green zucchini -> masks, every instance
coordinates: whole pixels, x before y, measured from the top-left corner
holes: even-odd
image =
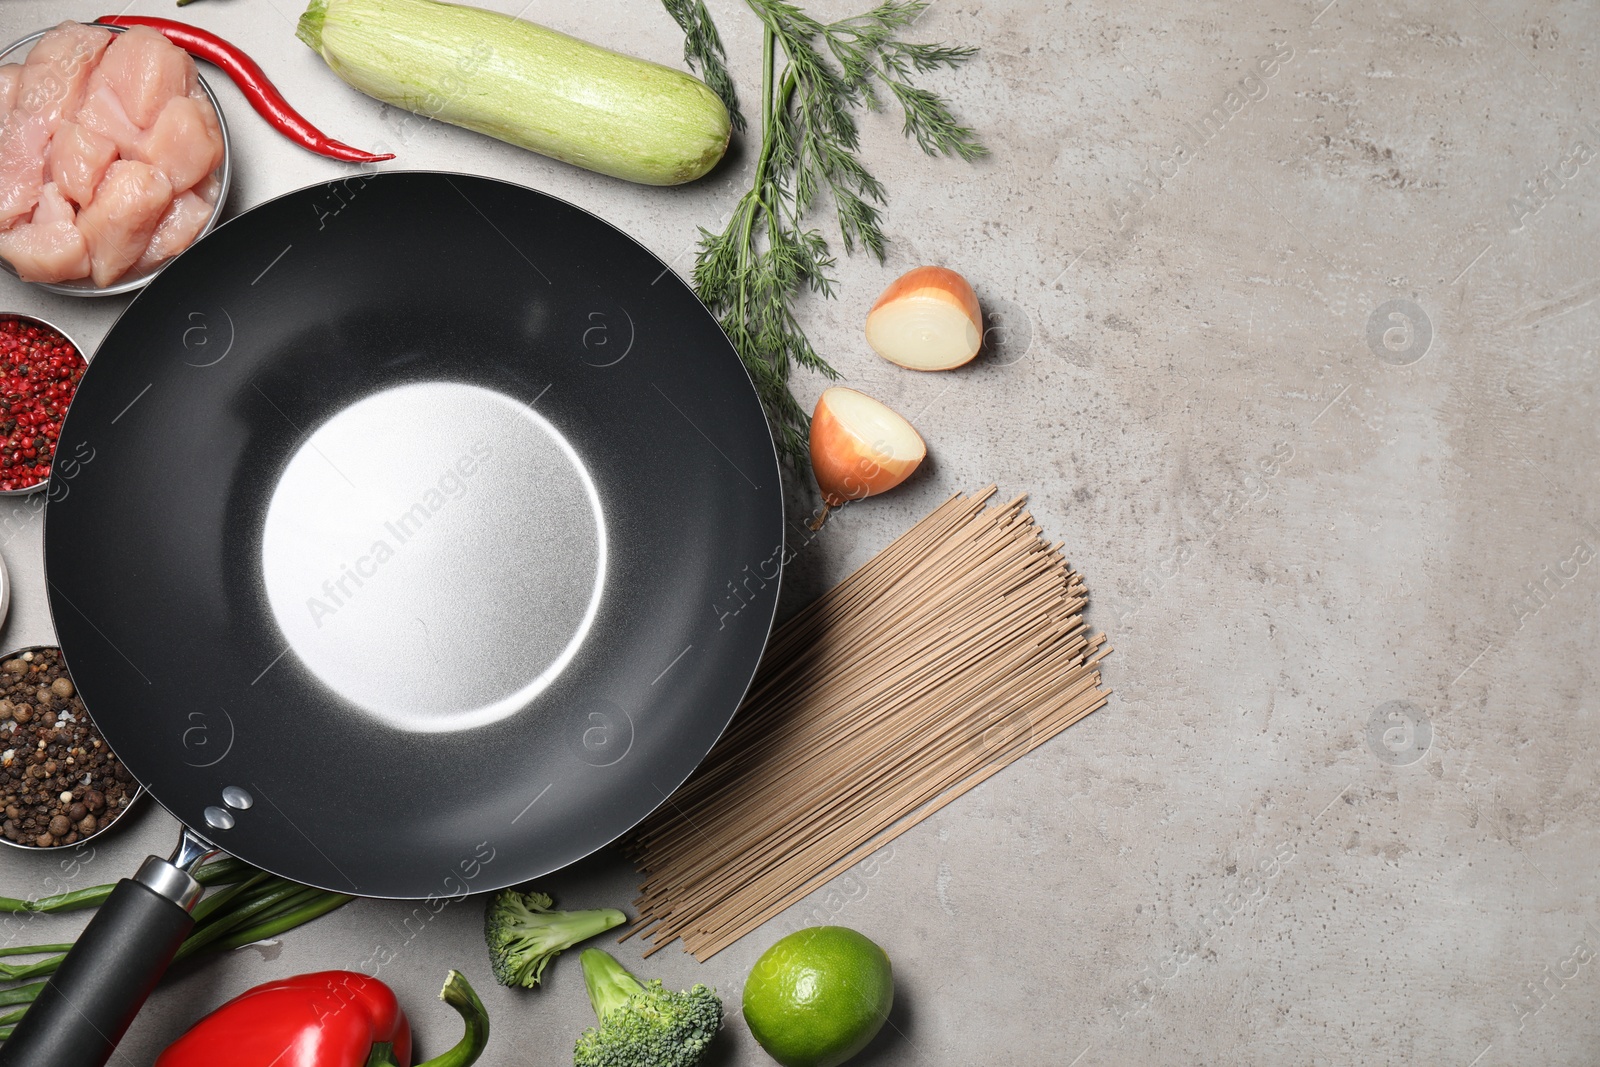
[[[470,129],[577,166],[643,184],[677,185],[703,176],[723,157],[730,134],[729,115],[718,97],[699,80],[679,70],[613,52],[509,15],[430,0],[313,0],[298,22],[297,36],[321,55],[338,76],[361,92],[400,108]]]

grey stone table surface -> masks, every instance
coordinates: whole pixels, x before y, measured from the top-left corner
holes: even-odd
[[[743,977],[766,944],[816,913],[863,931],[887,948],[897,970],[898,1008],[862,1064],[1592,1064],[1600,1061],[1600,813],[1593,748],[1600,732],[1596,666],[1600,461],[1600,9],[1579,0],[1249,0],[1233,4],[936,1],[914,33],[980,46],[970,68],[935,79],[993,151],[979,166],[920,158],[890,113],[863,122],[867,157],[888,188],[889,263],[842,257],[837,300],[804,299],[799,311],[817,346],[853,384],[910,416],[931,445],[926,468],[904,488],[841,513],[801,552],[786,578],[785,613],[829,587],[950,493],[988,484],[1031,495],[1033,511],[1088,579],[1093,624],[1111,634],[1110,705],[898,840],[880,856],[702,966],[673,947],[640,967],[674,985],[706,980],[726,993],[730,1017],[716,1063],[768,1063],[737,1015]],[[422,921],[409,905],[361,901],[310,928],[176,976],[138,1020],[117,1063],[145,1064],[195,1016],[258,980],[395,954],[385,971],[434,1053],[460,1031],[434,994],[447,966],[466,970],[494,1013],[491,1066],[565,1062],[588,1013],[576,960],[559,960],[539,993],[506,992],[489,982],[475,900]],[[343,141],[397,146],[399,166],[480,172],[542,188],[601,214],[687,273],[695,231],[729,211],[753,168],[747,144],[707,179],[679,190],[635,188],[381,106],[346,87],[292,35],[297,0],[206,0],[181,13],[246,47],[305,111]],[[926,376],[890,367],[863,343],[864,312],[891,277],[923,261],[952,265],[973,280],[995,327],[987,356],[960,372]],[[681,64],[679,33],[654,0],[488,0],[490,5],[656,61]],[[231,211],[349,170],[285,143],[218,77],[238,160]],[[113,880],[174,840],[173,822],[152,805],[68,875],[47,855],[0,855],[0,892]],[[48,642],[37,509],[15,501],[0,508],[0,542],[15,596],[2,643]],[[0,277],[0,307],[45,314],[93,348],[127,300],[69,301]],[[634,878],[623,859],[607,852],[547,880],[564,905],[629,902]],[[736,0],[711,0],[747,101],[759,86],[758,25]],[[0,34],[8,38],[114,6],[85,0],[5,0]],[[56,941],[82,919],[12,923],[6,938]],[[789,487],[796,515],[816,505],[813,486]],[[135,0],[135,13],[178,15],[167,0]],[[816,11],[835,18],[867,5],[826,0]],[[808,407],[822,383],[797,382]]]

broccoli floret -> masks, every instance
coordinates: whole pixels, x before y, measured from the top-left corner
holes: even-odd
[[[553,899],[544,893],[504,890],[490,899],[485,912],[485,936],[494,977],[503,986],[537,987],[547,963],[562,951],[580,942],[620,925],[627,918],[621,911],[611,908],[569,912],[552,910]]]
[[[722,1002],[714,991],[699,983],[686,992],[669,992],[657,978],[642,984],[603,950],[586,949],[581,956],[586,985],[600,1025],[586,1030],[578,1040],[574,1053],[574,1067],[696,1067],[721,1026]]]

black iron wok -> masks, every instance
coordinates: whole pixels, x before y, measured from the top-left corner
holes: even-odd
[[[750,382],[715,320],[659,258],[580,208],[516,185],[463,175],[390,172],[303,189],[246,212],[185,252],[132,303],[95,354],[64,427],[45,524],[50,610],[73,678],[115,755],[187,829],[179,851],[120,884],[0,1054],[0,1064],[103,1064],[191,924],[192,865],[215,848],[310,886],[374,897],[454,896],[516,884],[581,859],[636,824],[689,775],[729,722],[756,668],[774,612],[784,529],[779,475],[769,433]]]

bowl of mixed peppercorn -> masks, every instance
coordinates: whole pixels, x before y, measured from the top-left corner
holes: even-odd
[[[58,328],[40,318],[16,313],[0,313],[0,496],[18,496],[38,491],[48,483],[61,425],[88,362],[75,344]]]
[[[132,804],[142,790],[101,738],[73,684],[57,647],[26,648],[0,659],[0,800],[4,805],[0,841],[13,846],[38,849],[78,845],[109,828]]]

